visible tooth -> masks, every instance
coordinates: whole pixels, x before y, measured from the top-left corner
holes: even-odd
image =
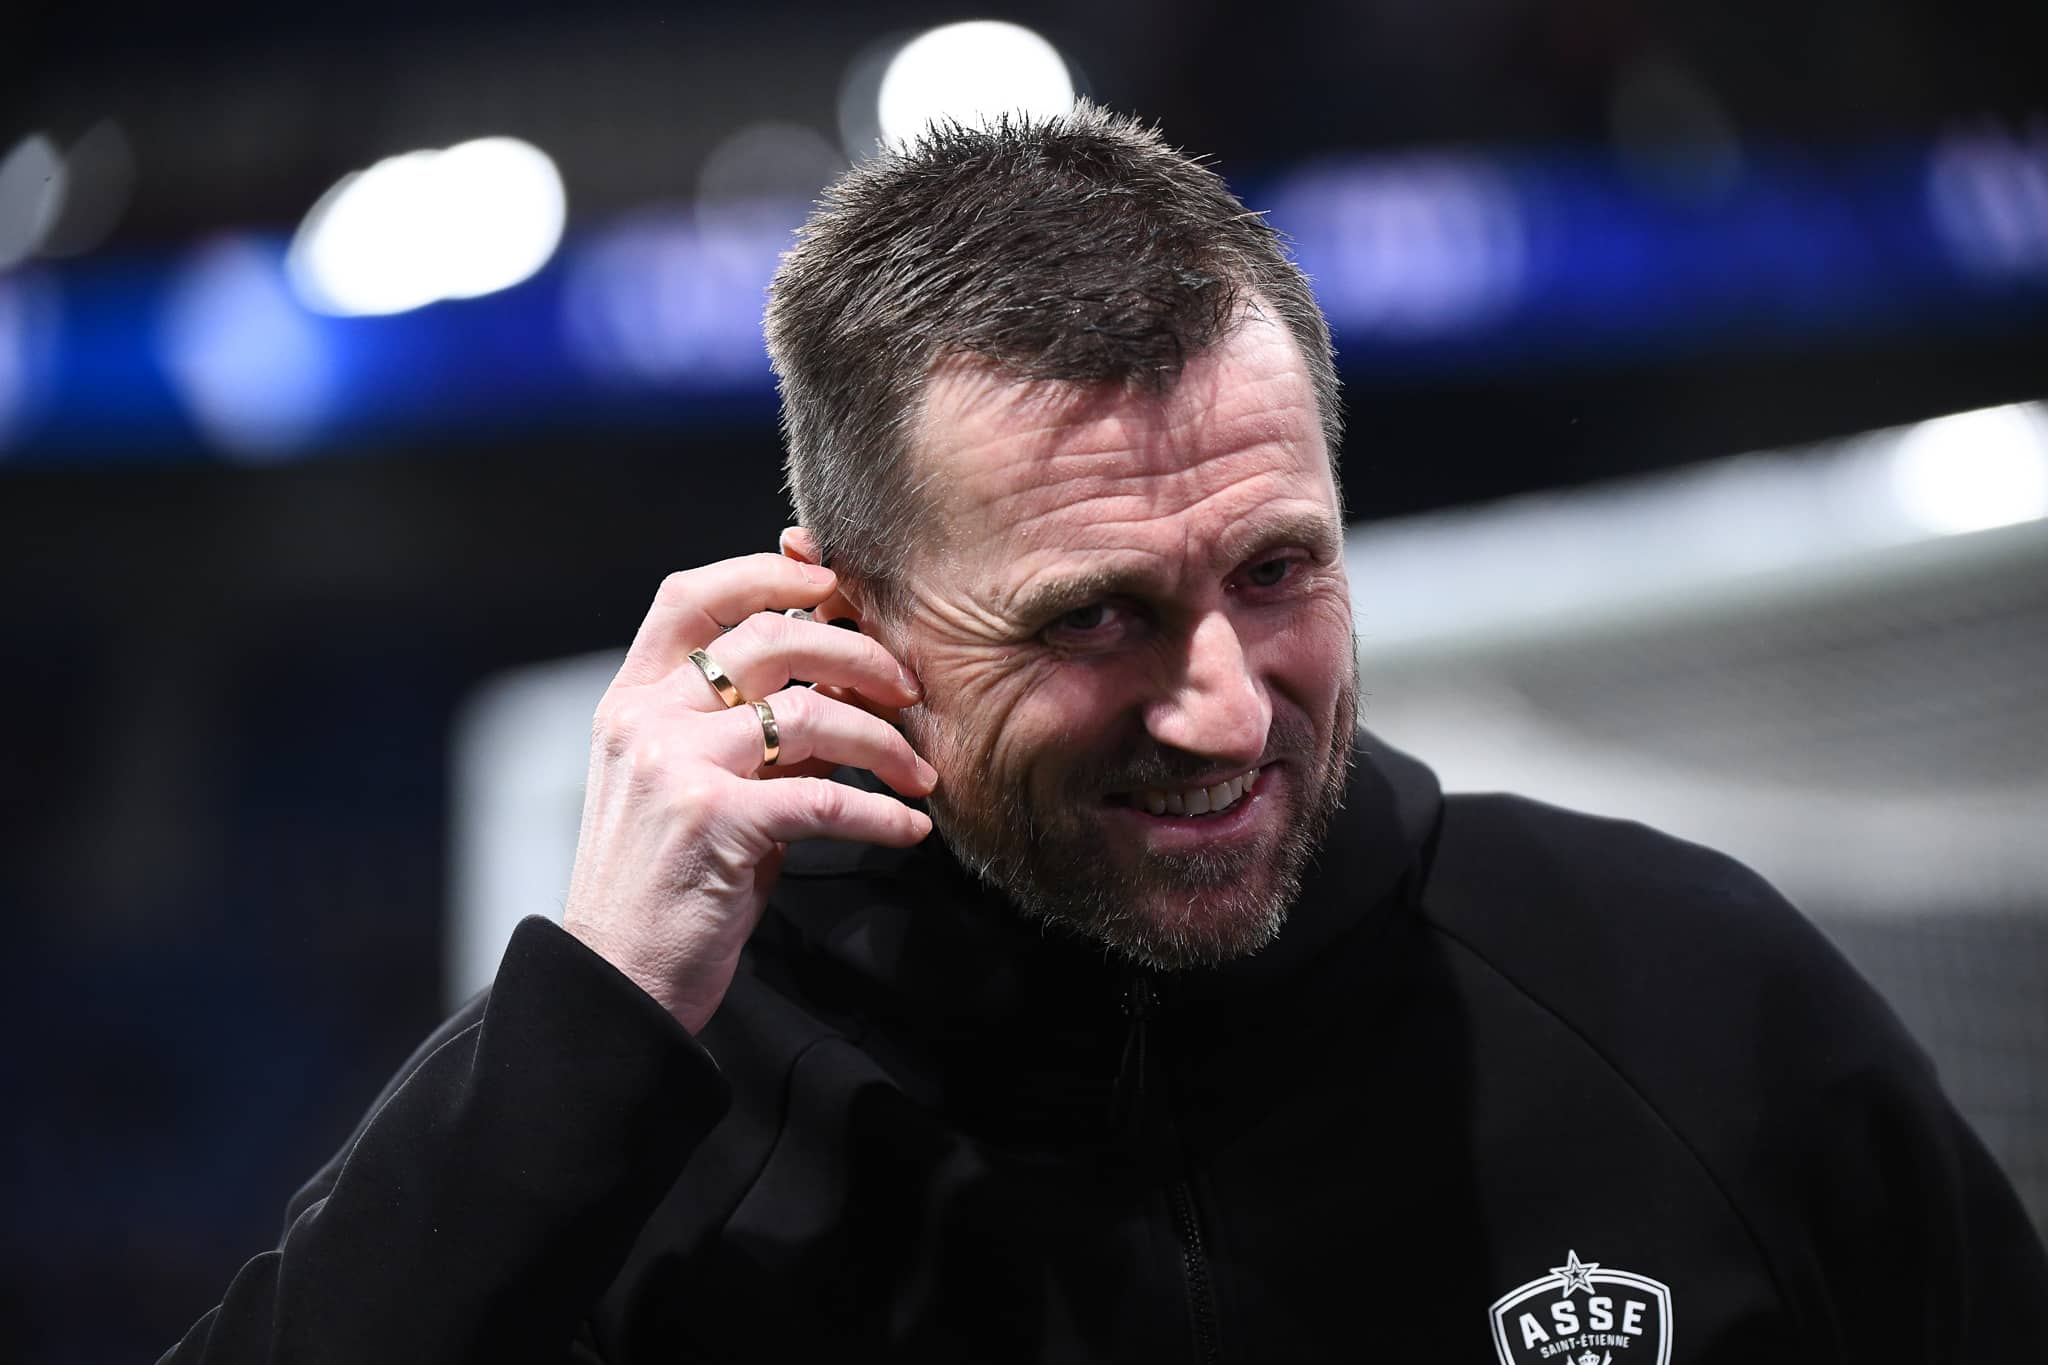
[[[1207,794],[1211,811],[1221,811],[1234,801],[1236,792],[1232,784],[1227,782],[1208,789]]]
[[[1206,789],[1198,788],[1187,792],[1185,796],[1186,812],[1190,815],[1206,814],[1211,810],[1210,792]]]
[[[1184,815],[1189,813],[1187,804],[1179,792],[1165,794],[1164,803],[1165,812],[1174,815]]]
[[[1164,794],[1154,789],[1148,789],[1141,793],[1141,801],[1144,808],[1149,814],[1156,816],[1164,814],[1166,810],[1166,799]]]

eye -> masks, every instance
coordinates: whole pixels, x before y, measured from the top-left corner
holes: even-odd
[[[1062,613],[1043,629],[1042,636],[1048,643],[1065,647],[1109,645],[1121,639],[1134,622],[1133,609],[1127,605],[1113,599],[1089,603]]]
[[[1096,602],[1070,611],[1061,616],[1054,625],[1056,629],[1085,633],[1100,629],[1109,619],[1110,609],[1107,603]]]
[[[1255,564],[1245,571],[1244,581],[1251,586],[1259,588],[1268,588],[1277,586],[1286,580],[1300,562],[1296,559],[1275,557]]]

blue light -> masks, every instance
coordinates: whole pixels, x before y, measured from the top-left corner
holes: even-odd
[[[199,429],[225,454],[248,459],[274,459],[310,445],[321,433],[336,396],[334,366],[319,322],[294,301],[283,271],[283,254],[274,244],[250,238],[230,238],[208,246],[179,274],[166,304],[158,336],[164,367]]]
[[[1528,254],[1522,202],[1510,180],[1489,162],[1441,156],[1329,165],[1297,173],[1275,187],[1270,218],[1294,240],[1300,263],[1315,282],[1319,301],[1339,330],[1393,340],[1472,331],[1516,306],[1523,293]]]
[[[2048,279],[2048,129],[2025,140],[1992,133],[1952,137],[1937,145],[1930,155],[1927,174],[1928,209],[1946,249],[1966,272],[1982,278],[2021,277]]]
[[[51,370],[60,348],[60,302],[55,282],[42,273],[24,272],[0,277],[0,453],[19,443],[32,429],[49,396]]]
[[[678,392],[759,390],[770,376],[760,323],[766,288],[805,208],[801,203],[757,201],[643,219],[604,231],[583,243],[570,257],[563,290],[565,339],[572,356],[599,381]]]
[[[2048,159],[2037,136],[1843,148],[1747,147],[1739,174],[1713,196],[1665,194],[1609,155],[1571,151],[1328,159],[1242,191],[1292,241],[1330,316],[1345,373],[1357,383],[1403,383],[1770,347],[1788,354],[1832,340],[1911,332],[1957,337],[2039,327],[2048,283]],[[280,239],[244,234],[175,261],[99,255],[0,279],[0,436],[10,464],[192,457],[195,428],[210,447],[243,460],[539,430],[664,430],[768,421],[775,393],[759,330],[765,288],[807,205],[797,200],[727,201],[672,207],[573,235],[549,265],[517,288],[386,317],[333,318],[307,313],[287,290]]]

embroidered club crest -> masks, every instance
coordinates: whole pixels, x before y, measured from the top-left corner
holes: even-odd
[[[1566,1263],[1502,1296],[1490,1309],[1492,1335],[1501,1365],[1669,1365],[1672,1346],[1672,1307],[1670,1290],[1663,1283],[1642,1275],[1603,1267],[1600,1262],[1582,1262],[1572,1249]]]

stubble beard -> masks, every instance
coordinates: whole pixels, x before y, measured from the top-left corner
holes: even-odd
[[[942,772],[981,771],[979,780],[945,782],[928,803],[935,826],[962,864],[1025,917],[1103,945],[1139,966],[1168,971],[1216,965],[1253,953],[1276,939],[1301,888],[1303,874],[1342,805],[1354,748],[1358,687],[1355,664],[1338,696],[1327,745],[1320,745],[1307,718],[1274,719],[1273,750],[1302,756],[1286,775],[1301,809],[1282,813],[1277,843],[1169,854],[1113,849],[1107,823],[1095,810],[1105,792],[1182,786],[1200,770],[1191,756],[1161,750],[1106,764],[1077,764],[1060,799],[1040,804],[1019,784],[965,764],[942,768]],[[910,736],[919,753],[945,753],[944,737],[921,715]]]

